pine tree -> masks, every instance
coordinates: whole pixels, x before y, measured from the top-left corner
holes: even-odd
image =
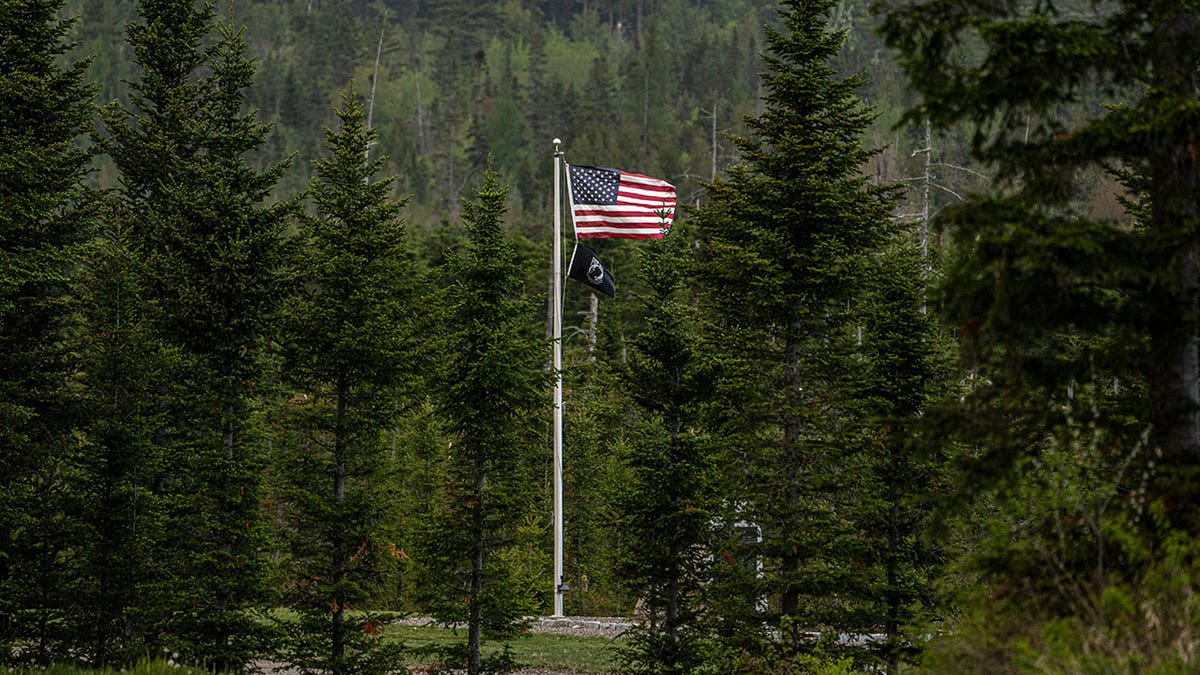
[[[159,344],[152,321],[155,311],[145,296],[143,261],[132,245],[127,219],[115,209],[106,211],[103,225],[88,250],[88,261],[79,278],[83,326],[80,352],[82,396],[88,412],[83,429],[87,440],[81,460],[81,497],[93,507],[80,514],[80,540],[86,543],[81,558],[90,582],[75,598],[71,621],[75,626],[75,644],[86,651],[88,662],[100,666],[129,666],[144,658],[156,639],[163,599],[155,595],[166,568],[161,558],[165,512],[162,501],[154,497],[156,485],[168,471],[160,448],[154,441],[155,432],[166,425],[164,408],[146,403],[154,400],[153,389],[174,373],[173,351]]]
[[[568,351],[564,356],[564,398],[565,412],[563,438],[564,542],[564,581],[571,589],[564,597],[564,612],[571,616],[617,616],[626,614],[636,604],[637,596],[621,570],[625,533],[620,523],[620,501],[628,480],[628,468],[619,449],[624,447],[621,432],[627,419],[628,398],[623,388],[620,366],[582,357],[572,358]],[[550,516],[551,507],[547,504],[546,517]]]
[[[78,512],[76,485],[78,448],[74,432],[81,424],[69,385],[68,338],[74,311],[70,282],[92,214],[93,196],[84,186],[92,152],[77,144],[91,126],[93,89],[85,82],[86,61],[64,66],[63,59],[73,47],[69,40],[72,22],[58,17],[64,3],[52,0],[5,0],[0,3],[0,171],[4,187],[0,191],[0,541],[0,662],[29,661],[45,665],[68,654],[63,620],[81,572],[72,568],[73,518]]]
[[[467,624],[466,671],[472,675],[495,668],[480,658],[483,630],[498,636],[510,635],[521,618],[536,611],[536,598],[530,595],[528,574],[543,580],[546,570],[529,570],[521,567],[522,521],[536,503],[536,481],[544,454],[545,344],[536,334],[537,305],[523,296],[524,274],[512,243],[502,230],[508,192],[489,168],[475,201],[464,204],[464,218],[471,242],[465,258],[451,263],[453,281],[449,292],[449,331],[441,358],[445,364],[438,386],[438,399],[451,440],[440,513],[433,514],[429,531],[424,534],[422,591],[436,619]]]
[[[904,238],[876,254],[861,312],[861,354],[866,362],[855,398],[865,403],[858,453],[861,470],[853,490],[858,498],[851,516],[859,525],[860,536],[866,545],[856,563],[867,571],[869,581],[856,590],[886,638],[873,649],[883,658],[888,673],[897,673],[902,661],[912,662],[921,652],[930,625],[946,607],[937,589],[946,569],[946,546],[940,543],[935,525],[950,484],[949,465],[943,446],[926,443],[920,432],[925,410],[945,395],[951,372],[950,353],[953,346],[932,315],[922,311],[924,279],[917,245]]]
[[[287,655],[298,668],[336,673],[390,671],[379,647],[380,623],[366,614],[351,624],[347,611],[368,610],[379,593],[396,588],[397,568],[405,550],[397,547],[394,463],[386,446],[387,434],[418,389],[418,317],[427,312],[420,301],[419,286],[400,213],[405,203],[388,198],[395,179],[372,181],[386,159],[364,160],[376,133],[365,125],[365,110],[354,95],[344,95],[338,130],[326,130],[327,156],[315,163],[316,175],[310,188],[318,216],[306,219],[300,234],[304,242],[296,258],[293,287],[298,292],[287,306],[287,381],[298,392],[290,405],[289,424],[295,440],[280,456],[280,470],[288,475],[285,491],[295,565],[288,573],[303,581],[290,603],[302,612],[301,624]]]
[[[856,376],[854,307],[861,301],[870,254],[889,239],[894,189],[870,183],[860,170],[873,153],[859,144],[874,115],[855,94],[862,76],[836,79],[829,63],[843,42],[843,34],[828,32],[823,22],[834,2],[795,0],[781,6],[782,31],[767,30],[764,114],[747,122],[755,136],[737,140],[744,161],[708,187],[710,201],[694,215],[701,246],[697,268],[722,372],[714,432],[725,438],[730,514],[721,520],[728,529],[741,521],[749,542],[726,551],[723,573],[730,583],[713,597],[733,635],[754,635],[763,619],[782,633],[776,650],[756,647],[766,668],[782,668],[805,649],[804,630],[864,630],[873,622],[855,589],[866,583],[853,564],[862,551],[856,523],[844,516],[855,503],[855,429],[863,414],[849,386]],[[762,576],[744,573],[754,564],[750,555],[762,562]]]
[[[146,254],[148,295],[161,310],[153,320],[162,344],[179,349],[188,366],[178,380],[160,383],[160,404],[171,408],[172,422],[157,435],[173,471],[160,484],[159,495],[171,507],[169,550],[158,552],[173,562],[175,579],[163,578],[163,594],[174,595],[161,614],[163,635],[188,659],[206,660],[217,668],[241,666],[253,652],[262,625],[247,613],[266,593],[259,519],[259,457],[249,424],[255,384],[263,372],[262,347],[279,294],[277,274],[286,224],[295,204],[286,201],[264,206],[287,164],[275,164],[261,171],[249,166],[246,155],[263,146],[269,128],[242,109],[254,71],[240,33],[226,26],[211,40],[214,20],[211,7],[196,8],[191,0],[148,0],[139,7],[141,21],[129,27],[129,40],[143,73],[132,86],[128,111],[114,105],[105,111],[108,147],[122,178],[121,198],[131,217],[137,243]]]
[[[1161,490],[1182,514],[1196,501],[1189,486],[1200,462],[1200,377],[1197,258],[1200,241],[1191,222],[1200,210],[1200,186],[1192,110],[1200,92],[1198,76],[1200,17],[1193,6],[1171,2],[1063,3],[1019,7],[1012,3],[891,2],[882,29],[922,99],[909,116],[930,119],[935,126],[965,125],[973,131],[971,153],[992,165],[1004,189],[973,196],[940,219],[955,253],[944,284],[948,320],[962,328],[964,355],[979,380],[991,383],[972,392],[954,426],[982,450],[979,475],[998,477],[1019,458],[1037,452],[1051,398],[1063,396],[1074,384],[1098,379],[1118,382],[1100,404],[1109,425],[1128,437],[1150,426],[1154,445],[1163,452]],[[1129,197],[1141,205],[1120,222],[1092,217],[1085,204],[1087,175],[1112,171],[1123,178]]]
[[[634,405],[626,459],[631,476],[617,504],[625,549],[620,567],[644,605],[646,619],[634,632],[622,654],[627,673],[696,673],[704,662],[703,650],[706,633],[702,620],[703,586],[711,577],[710,536],[715,503],[709,447],[701,430],[701,407],[707,396],[712,373],[701,367],[701,351],[682,271],[687,241],[678,226],[661,240],[649,242],[642,253],[642,276],[648,288],[642,301],[647,311],[646,328],[634,339],[630,362],[623,379]]]
[[[1060,643],[1064,652],[1093,653],[1090,635],[1103,635],[1111,661],[1150,669],[1165,660],[1182,670],[1195,669],[1194,658],[1178,656],[1157,635],[1177,634],[1183,612],[1174,599],[1192,593],[1197,515],[1196,476],[1200,474],[1200,303],[1196,217],[1200,210],[1200,163],[1195,145],[1196,105],[1200,95],[1200,13],[1191,3],[1118,1],[1102,3],[891,2],[882,29],[920,97],[908,116],[971,132],[971,152],[998,179],[993,187],[939,217],[950,255],[941,295],[946,321],[961,330],[960,354],[969,376],[962,400],[929,413],[940,437],[961,443],[970,450],[966,489],[972,496],[992,487],[978,503],[999,511],[983,524],[1000,536],[981,537],[970,560],[984,593],[1013,589],[980,623],[997,646],[987,663],[1004,663],[1009,644],[1040,634],[1047,624],[1070,625],[1077,635]],[[1108,176],[1125,213],[1103,214],[1088,204],[1103,194],[1088,183],[1096,175]],[[1117,596],[1131,609],[1126,614],[1095,610]],[[1064,670],[1120,668],[1101,659],[1084,667],[1047,665]],[[1162,594],[1155,583],[1163,577],[1182,580],[1178,588]],[[1149,479],[1149,508],[1142,508]]]

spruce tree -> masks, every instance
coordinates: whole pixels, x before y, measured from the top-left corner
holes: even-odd
[[[170,422],[155,434],[173,470],[159,482],[158,495],[170,507],[169,540],[161,554],[173,562],[172,578],[162,578],[162,592],[171,598],[161,611],[161,634],[189,660],[206,660],[216,668],[239,667],[252,655],[261,626],[247,612],[266,596],[259,508],[260,454],[253,441],[249,418],[264,365],[262,350],[279,295],[277,273],[291,202],[265,204],[287,164],[275,164],[262,171],[249,166],[247,155],[261,147],[270,129],[242,108],[254,71],[240,33],[225,25],[214,40],[212,9],[186,0],[148,0],[139,6],[140,22],[129,26],[129,40],[142,71],[140,80],[131,84],[129,109],[114,104],[105,111],[108,149],[121,175],[121,200],[132,218],[133,235],[146,256],[148,296],[160,310],[154,318],[156,332],[165,347],[177,348],[187,363],[177,378],[159,383],[157,403],[170,410]]]
[[[962,329],[964,359],[985,387],[975,388],[953,426],[981,449],[980,477],[997,477],[1021,457],[1035,454],[1049,420],[1047,401],[1067,395],[1072,385],[1097,379],[1116,382],[1100,405],[1111,427],[1129,438],[1151,427],[1153,444],[1162,451],[1160,491],[1183,516],[1197,500],[1191,485],[1200,463],[1200,377],[1197,256],[1200,243],[1192,222],[1200,210],[1200,189],[1192,110],[1200,93],[1196,65],[1200,58],[1200,14],[1186,3],[1120,1],[1083,6],[1078,3],[890,2],[882,29],[921,98],[908,116],[929,119],[936,127],[962,125],[972,131],[971,153],[994,168],[1000,188],[970,197],[940,219],[953,253],[944,286],[948,320]],[[1139,204],[1119,221],[1093,217],[1087,208],[1087,176],[1110,171],[1124,181],[1126,205]]]
[[[508,192],[489,168],[475,201],[464,203],[464,220],[471,241],[463,259],[451,261],[452,284],[448,291],[449,331],[444,341],[437,397],[451,441],[446,462],[447,477],[439,512],[432,514],[428,531],[423,534],[421,593],[438,621],[466,623],[465,668],[470,675],[503,667],[504,663],[483,661],[480,651],[484,631],[499,638],[511,635],[522,617],[533,613],[538,606],[529,589],[531,574],[541,581],[546,570],[530,570],[521,566],[522,522],[536,505],[538,477],[544,466],[546,393],[545,344],[536,332],[538,304],[524,296],[524,270],[503,228]]]
[[[620,522],[620,503],[629,479],[628,466],[623,456],[625,424],[628,418],[629,399],[625,390],[622,363],[596,356],[598,349],[587,343],[584,333],[564,344],[564,404],[563,455],[564,525],[564,581],[571,589],[564,596],[564,612],[571,616],[621,616],[636,605],[637,597],[621,567],[626,532]],[[616,317],[606,315],[613,304],[605,303],[600,311],[607,312],[596,332],[604,332],[609,325],[616,325]],[[564,327],[567,336],[580,328]],[[551,516],[551,506],[547,504],[545,514]],[[563,316],[570,316],[569,304]]]
[[[1090,635],[1103,635],[1107,650],[1090,669],[1150,668],[1169,660],[1182,670],[1195,669],[1194,658],[1178,656],[1157,635],[1176,634],[1186,622],[1174,598],[1193,592],[1197,495],[1195,485],[1200,472],[1199,239],[1195,225],[1200,208],[1200,174],[1195,139],[1200,83],[1200,11],[1191,3],[1118,1],[1102,3],[888,2],[883,30],[920,97],[908,116],[971,132],[971,152],[997,181],[939,217],[950,256],[940,295],[947,322],[959,328],[968,387],[961,399],[930,413],[939,436],[969,448],[966,493],[994,487],[997,516],[984,523],[999,535],[984,539],[971,558],[983,595],[1011,588],[981,623],[997,647],[985,660],[1004,664],[1010,644],[1038,635],[1047,622],[1074,627],[1063,651],[1093,654]],[[1105,195],[1088,182],[1095,175],[1106,176],[1125,212],[1106,216],[1088,203]],[[1107,599],[1120,597],[1131,611],[1105,612]],[[1163,578],[1180,579],[1182,586],[1165,594],[1157,584]]]
[[[92,88],[85,81],[86,61],[66,65],[72,21],[59,18],[63,3],[55,0],[5,0],[0,3],[0,197],[0,661],[31,661],[44,665],[69,653],[64,631],[67,608],[80,580],[69,551],[75,546],[74,518],[78,515],[76,430],[80,422],[69,384],[69,337],[74,311],[70,283],[91,218],[93,197],[84,186],[92,152],[77,143],[93,124]]]
[[[173,351],[160,345],[153,328],[154,306],[146,299],[143,261],[132,243],[128,219],[116,209],[107,209],[103,223],[88,250],[88,263],[80,273],[82,333],[80,354],[82,397],[88,411],[82,428],[86,438],[81,464],[81,497],[93,506],[80,515],[80,538],[86,545],[80,557],[90,583],[76,596],[71,620],[76,627],[75,643],[90,663],[101,667],[134,665],[156,643],[163,598],[157,595],[166,566],[162,558],[165,510],[154,494],[158,482],[167,472],[164,456],[153,437],[166,423],[164,408],[146,403],[154,399],[153,389],[173,373]]]
[[[843,34],[826,30],[832,0],[792,0],[781,7],[782,30],[768,30],[763,114],[747,122],[754,136],[737,139],[743,160],[707,188],[710,202],[696,212],[694,221],[701,244],[697,268],[722,374],[713,423],[726,446],[729,515],[722,519],[729,536],[740,521],[746,542],[729,544],[713,601],[729,635],[754,640],[764,620],[783,637],[772,648],[748,647],[762,669],[784,668],[810,646],[804,638],[805,630],[863,631],[875,621],[862,602],[864,578],[854,563],[862,553],[857,523],[846,517],[856,498],[855,430],[863,413],[850,385],[856,376],[854,307],[861,301],[870,254],[890,237],[894,189],[872,183],[860,170],[874,154],[860,143],[874,115],[855,94],[863,77],[836,78],[829,63],[843,43]],[[750,573],[760,560],[761,574]]]
[[[946,571],[947,546],[938,541],[947,534],[938,524],[951,481],[946,447],[927,443],[921,433],[924,413],[948,394],[953,344],[934,316],[922,311],[924,282],[918,247],[905,236],[875,255],[861,312],[861,345],[857,351],[865,360],[855,398],[864,403],[857,450],[859,469],[853,489],[857,498],[849,517],[857,522],[864,547],[856,562],[869,578],[857,591],[885,638],[872,649],[883,659],[888,673],[897,673],[902,662],[912,662],[920,655],[931,626],[947,608],[938,588]]]
[[[703,667],[706,632],[703,616],[703,588],[711,576],[710,536],[715,502],[709,440],[702,432],[701,410],[710,388],[711,373],[703,366],[699,339],[683,273],[687,241],[678,226],[660,240],[648,242],[642,253],[642,277],[648,289],[641,300],[647,312],[646,327],[634,338],[629,363],[621,381],[632,402],[625,458],[631,477],[617,501],[623,548],[620,568],[644,606],[645,617],[621,652],[626,673],[693,673]]]
[[[301,624],[286,652],[293,664],[306,671],[349,672],[384,672],[392,668],[378,648],[383,625],[366,613],[379,593],[395,592],[404,542],[397,542],[394,461],[387,445],[388,433],[418,390],[418,318],[425,313],[401,215],[404,202],[389,198],[395,179],[374,180],[386,158],[364,159],[376,133],[366,127],[364,108],[354,95],[346,95],[338,112],[340,128],[326,131],[327,156],[315,163],[316,175],[309,190],[318,214],[304,220],[293,273],[294,291],[286,312],[286,380],[296,393],[289,405],[287,423],[292,441],[279,455],[277,470],[287,475],[284,491],[294,563],[287,573],[302,581],[288,603],[302,612]]]

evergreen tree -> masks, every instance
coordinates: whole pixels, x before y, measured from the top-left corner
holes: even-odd
[[[648,314],[646,329],[636,337],[624,381],[634,403],[626,458],[632,478],[617,503],[625,550],[621,566],[644,605],[646,617],[622,652],[626,671],[641,673],[693,673],[702,667],[705,631],[701,616],[703,599],[702,588],[711,576],[709,540],[714,508],[714,495],[707,441],[700,430],[700,412],[712,375],[700,366],[700,349],[681,270],[686,241],[677,226],[664,239],[649,242],[642,255],[642,276],[649,288],[643,299]]]
[[[863,412],[850,385],[856,376],[854,307],[861,301],[870,254],[888,239],[894,189],[870,183],[860,169],[873,154],[859,144],[874,115],[855,94],[862,76],[837,79],[828,64],[842,43],[844,35],[827,31],[824,20],[834,3],[829,0],[794,0],[781,6],[782,31],[767,30],[764,114],[747,122],[755,135],[737,140],[744,161],[708,187],[710,201],[694,218],[701,242],[698,270],[722,373],[713,430],[725,439],[730,514],[721,521],[731,530],[740,521],[749,542],[728,552],[715,601],[730,633],[753,638],[765,621],[783,636],[774,648],[751,647],[765,669],[783,668],[807,648],[805,630],[865,631],[877,620],[862,602],[865,579],[854,563],[862,551],[857,523],[846,517],[856,502],[855,430]],[[761,560],[762,575],[746,574],[748,554]]]
[[[405,203],[388,198],[395,179],[372,181],[385,159],[364,160],[375,133],[365,126],[365,110],[356,97],[347,94],[339,111],[340,128],[326,131],[328,156],[316,163],[316,176],[310,189],[318,215],[303,224],[293,286],[298,292],[287,308],[287,381],[298,393],[289,415],[295,441],[280,455],[278,469],[288,475],[285,491],[295,564],[288,574],[302,581],[290,603],[302,611],[301,625],[288,650],[290,660],[304,671],[353,672],[384,672],[395,666],[380,658],[378,621],[365,614],[352,625],[346,612],[369,609],[378,595],[396,587],[396,570],[404,549],[397,547],[394,463],[386,445],[387,434],[417,388],[417,317],[424,313],[400,211]]]
[[[564,494],[564,581],[571,589],[564,597],[564,613],[573,616],[619,616],[627,613],[637,602],[636,591],[628,584],[620,564],[626,534],[620,523],[620,500],[628,480],[628,468],[622,457],[623,438],[629,403],[623,388],[620,367],[603,361],[573,355],[568,351],[564,356],[563,490]],[[550,515],[551,505],[547,504],[545,514]]]
[[[144,658],[156,638],[163,599],[155,595],[166,568],[161,556],[165,510],[153,492],[168,469],[153,435],[166,424],[162,407],[146,404],[154,399],[153,388],[173,374],[173,351],[160,346],[153,328],[154,309],[145,296],[143,261],[133,247],[127,218],[114,209],[105,213],[104,223],[88,251],[88,262],[79,279],[83,325],[80,354],[82,394],[88,412],[83,430],[86,436],[81,468],[81,498],[92,507],[80,515],[80,540],[87,543],[81,557],[89,583],[74,600],[75,644],[85,650],[88,662],[100,666],[131,665]]]
[[[318,153],[321,134],[328,110],[337,103],[337,92],[345,88],[350,82],[361,55],[367,53],[367,44],[373,44],[369,37],[376,31],[363,29],[366,24],[357,17],[354,4],[330,3],[314,11],[299,12],[292,16],[290,38],[293,42],[297,59],[287,77],[287,90],[281,105],[281,116],[295,132],[295,142],[314,156]]]
[[[466,623],[465,668],[472,675],[504,666],[498,662],[488,663],[481,659],[480,648],[484,630],[499,637],[511,634],[519,620],[539,607],[530,593],[528,575],[544,580],[546,570],[522,568],[522,523],[537,501],[536,480],[543,459],[546,373],[544,343],[535,333],[537,304],[522,296],[525,274],[502,227],[508,193],[489,168],[475,201],[464,204],[464,218],[471,242],[465,258],[451,262],[453,279],[449,294],[450,328],[441,358],[446,365],[438,384],[438,398],[451,439],[441,511],[434,514],[423,542],[423,590],[430,609],[439,621]]]
[[[294,203],[263,205],[287,165],[279,163],[261,171],[248,166],[246,155],[262,146],[269,128],[242,109],[254,71],[240,33],[226,26],[212,41],[213,16],[210,7],[196,8],[191,0],[148,0],[139,7],[141,22],[129,27],[129,40],[143,73],[132,86],[129,110],[114,105],[104,112],[110,152],[122,176],[121,196],[147,260],[148,294],[160,309],[154,328],[165,346],[179,349],[189,367],[178,380],[161,383],[161,404],[171,408],[172,422],[158,435],[173,471],[160,485],[159,495],[171,508],[169,550],[159,552],[174,562],[173,579],[163,578],[164,593],[174,595],[162,612],[162,633],[187,659],[206,660],[218,668],[241,666],[254,651],[261,624],[247,614],[265,595],[259,504],[259,456],[250,437],[249,416],[263,365],[261,349],[278,296],[277,272],[284,228]]]
[[[1200,92],[1196,66],[1200,59],[1200,19],[1194,7],[1174,2],[1053,3],[1024,7],[1016,3],[892,2],[882,29],[922,99],[909,116],[929,118],[935,126],[968,125],[973,131],[971,153],[994,167],[1006,190],[973,196],[940,219],[956,254],[944,284],[948,319],[962,328],[964,356],[977,376],[992,383],[973,392],[955,426],[982,449],[981,475],[1000,476],[1021,454],[1036,453],[1050,398],[1062,396],[1073,383],[1118,378],[1101,408],[1117,430],[1133,418],[1152,428],[1152,441],[1164,453],[1162,489],[1182,515],[1195,503],[1194,476],[1200,463],[1200,359],[1198,355],[1198,236],[1192,223],[1200,208],[1193,108]],[[1127,191],[1144,208],[1116,221],[1090,216],[1083,180],[1091,173],[1110,170],[1124,176]]]
[[[941,289],[945,316],[961,330],[961,355],[971,384],[962,399],[931,415],[939,434],[969,447],[970,492],[994,486],[997,514],[985,524],[1000,535],[978,547],[970,562],[986,594],[1013,588],[982,623],[996,649],[983,657],[990,663],[1005,662],[1010,644],[1040,635],[1046,625],[1072,626],[1063,651],[1096,654],[1091,635],[1103,635],[1104,649],[1095,662],[1063,670],[1144,669],[1168,661],[1181,670],[1195,669],[1195,658],[1177,655],[1144,626],[1181,625],[1176,598],[1192,591],[1197,477],[1200,473],[1200,379],[1196,214],[1200,212],[1200,176],[1196,147],[1200,14],[1191,3],[1118,1],[1102,3],[891,2],[882,28],[921,99],[909,114],[943,128],[964,127],[971,132],[971,152],[997,176],[999,186],[941,214],[951,260]],[[1098,173],[1118,177],[1125,187],[1108,186],[1124,208],[1104,213],[1091,207],[1098,196],[1087,180]],[[1142,476],[1152,477],[1150,507],[1144,510]],[[1106,612],[1108,598],[1126,601],[1129,612]],[[1180,586],[1165,594],[1158,585],[1163,578],[1180,579]]]
[[[932,315],[922,312],[923,294],[922,265],[916,245],[902,239],[875,256],[862,313],[861,353],[866,363],[856,398],[865,402],[858,452],[860,469],[854,490],[858,498],[852,513],[865,546],[856,562],[870,577],[861,588],[863,601],[886,637],[876,648],[890,673],[898,672],[901,661],[911,661],[920,653],[931,623],[945,610],[945,602],[936,590],[946,569],[946,546],[939,543],[936,521],[950,482],[945,448],[937,444],[924,444],[920,432],[923,412],[943,395],[949,379],[951,346]]]
[[[68,552],[75,546],[74,518],[79,514],[76,489],[78,412],[68,383],[70,347],[67,340],[75,309],[69,284],[91,216],[93,197],[84,185],[92,154],[77,143],[93,124],[92,87],[85,82],[86,61],[65,66],[62,60],[69,51],[72,21],[59,18],[63,3],[55,0],[5,0],[0,3],[0,174],[4,185],[0,191],[0,541],[0,662],[29,661],[45,665],[68,654],[65,614],[80,577]]]

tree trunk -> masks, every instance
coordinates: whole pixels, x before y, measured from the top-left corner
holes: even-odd
[[[476,456],[474,471],[475,471],[473,492],[472,537],[473,541],[472,564],[470,579],[470,593],[468,627],[468,675],[478,675],[481,671],[481,597],[483,582],[484,550],[484,538],[483,497],[484,479],[483,460],[481,456]],[[476,450],[481,454],[483,450]]]
[[[1168,129],[1151,152],[1152,231],[1157,235],[1164,261],[1176,260],[1176,267],[1161,289],[1154,293],[1151,331],[1152,361],[1149,380],[1154,440],[1163,452],[1168,467],[1195,470],[1200,459],[1200,358],[1197,325],[1197,259],[1200,242],[1190,226],[1200,211],[1200,175],[1197,171],[1197,141],[1191,129]],[[1170,100],[1185,102],[1197,99],[1196,67],[1186,56],[1194,51],[1189,43],[1196,31],[1197,17],[1181,7],[1171,16],[1163,16],[1156,38],[1157,49],[1154,56],[1154,87]]]
[[[885,563],[887,582],[887,614],[885,618],[886,664],[888,675],[899,675],[899,656],[901,636],[899,632],[900,612],[899,569],[899,543],[898,520],[900,516],[900,496],[897,484],[900,474],[899,459],[894,448],[892,451],[891,472],[892,479],[889,485],[889,495],[890,507],[888,527],[888,539]]]
[[[647,151],[649,144],[649,94],[650,63],[643,58],[643,79],[642,106],[643,110],[639,162],[641,164],[645,164],[647,160]]]
[[[595,351],[597,341],[598,321],[598,297],[594,292],[589,294],[589,302],[587,338],[588,342],[588,361],[596,361]]]
[[[668,601],[666,611],[664,631],[670,642],[674,643],[680,622],[680,603],[681,587],[678,567],[674,572],[668,587]],[[670,553],[671,560],[676,560],[679,552],[673,544]]]
[[[346,625],[345,618],[347,599],[344,589],[347,559],[347,545],[343,523],[337,522],[334,527],[333,564],[332,582],[335,589],[332,606],[331,629],[331,650],[332,674],[341,675],[345,670]],[[333,484],[334,500],[339,508],[345,502],[346,456],[346,426],[348,387],[344,376],[339,376],[336,395],[336,410],[334,448],[334,461],[335,467]]]
[[[801,496],[800,477],[802,463],[799,452],[802,421],[798,410],[801,396],[800,345],[801,322],[795,322],[789,327],[785,342],[785,366],[784,370],[789,401],[783,424],[783,444],[781,456],[782,470],[786,477],[785,516],[791,522],[800,507]],[[799,612],[799,591],[797,583],[801,552],[794,547],[787,550],[781,560],[781,612],[784,617],[795,617]],[[794,523],[785,521],[784,527],[791,528]]]

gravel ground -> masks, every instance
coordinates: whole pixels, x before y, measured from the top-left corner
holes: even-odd
[[[559,634],[586,637],[600,637],[613,638],[617,637],[632,625],[631,619],[624,617],[537,617],[529,619],[529,631],[533,633]],[[436,624],[433,620],[427,617],[409,617],[393,622],[400,625],[427,626]]]

